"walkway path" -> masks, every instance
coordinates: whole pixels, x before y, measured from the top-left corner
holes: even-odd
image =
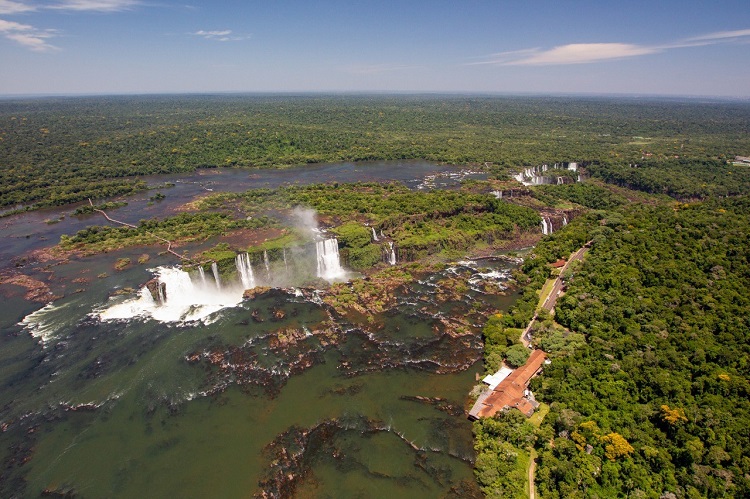
[[[147,234],[167,244],[167,248],[166,251],[172,254],[181,260],[187,261],[191,261],[190,259],[179,254],[172,250],[172,243],[171,241],[149,231],[146,231]],[[100,209],[95,208],[90,198],[88,200],[93,210],[102,214],[108,221],[128,227],[132,228],[137,229],[138,227],[132,224],[116,220],[112,218],[104,211]]]

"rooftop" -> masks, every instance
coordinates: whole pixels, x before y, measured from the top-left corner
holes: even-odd
[[[470,411],[470,418],[477,419],[484,417],[490,417],[506,407],[516,408],[528,417],[533,414],[535,407],[534,401],[527,398],[526,392],[529,382],[540,370],[547,357],[545,352],[537,349],[532,352],[525,364],[512,372],[493,389],[479,398]]]

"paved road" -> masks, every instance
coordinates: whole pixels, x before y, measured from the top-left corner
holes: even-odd
[[[555,281],[551,292],[541,307],[550,312],[553,310],[560,295],[563,289],[562,274],[572,262],[581,260],[589,248],[584,246],[570,256],[570,257],[566,263],[561,269],[560,274]]]

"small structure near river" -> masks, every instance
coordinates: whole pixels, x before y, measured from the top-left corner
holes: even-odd
[[[498,412],[506,408],[516,408],[528,418],[533,414],[538,405],[532,394],[528,389],[528,385],[531,379],[541,371],[547,357],[544,351],[538,349],[533,351],[524,365],[509,373],[505,367],[494,375],[486,377],[483,381],[490,385],[490,389],[486,391],[479,397],[469,413],[469,419],[474,420],[486,417],[492,417]],[[493,388],[493,381],[498,381]]]

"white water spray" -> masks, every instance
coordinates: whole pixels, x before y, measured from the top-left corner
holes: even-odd
[[[156,302],[148,288],[144,286],[138,293],[137,297],[122,301],[98,311],[97,315],[102,321],[113,320],[125,320],[137,317],[149,317],[161,322],[187,322],[205,320],[212,314],[224,308],[237,306],[242,300],[243,289],[239,286],[226,286],[218,291],[211,285],[205,286],[200,282],[194,282],[188,273],[178,268],[170,267],[161,267],[156,269],[156,278],[160,289],[163,285],[166,289],[165,300],[161,303]]]
[[[543,217],[541,223],[542,234],[544,235],[548,235],[552,233],[551,224],[549,224],[547,218]]]
[[[222,289],[220,277],[218,269],[218,266],[216,262],[213,262],[211,266],[213,276],[214,276],[216,286],[219,291]]]
[[[338,243],[336,238],[321,240],[316,242],[317,262],[317,276],[327,280],[333,280],[345,277],[345,270],[341,267],[339,258]]]
[[[248,253],[241,253],[236,256],[235,261],[235,265],[242,284],[244,289],[252,289],[256,287],[256,285],[253,271]]]
[[[264,263],[266,271],[267,282],[271,282],[270,262],[267,251],[265,249],[264,251]]]

